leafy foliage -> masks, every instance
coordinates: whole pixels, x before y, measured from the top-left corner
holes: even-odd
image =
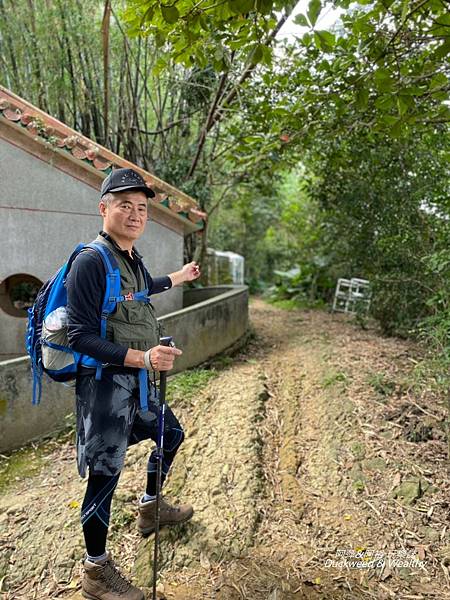
[[[448,56],[450,52],[450,20],[447,3],[438,1],[421,1],[413,2],[402,0],[366,2],[362,1],[350,6],[349,0],[336,0],[335,5],[343,10],[341,17],[333,32],[311,31],[303,36],[302,43],[310,60],[314,61],[315,73],[319,79],[318,86],[325,90],[335,109],[344,116],[350,111],[359,111],[365,122],[376,129],[390,128],[394,135],[399,135],[418,122],[433,122],[448,121],[450,117],[449,106],[444,102],[448,97],[449,85]],[[309,5],[308,18],[313,29],[315,24],[310,14],[311,8],[321,4],[313,0]]]
[[[274,285],[267,290],[266,294],[271,301],[281,302],[286,301],[297,306],[323,306],[323,297],[328,296],[333,283],[330,279],[325,269],[321,268],[314,264],[307,264],[302,267],[295,267],[287,271],[274,270]]]
[[[230,70],[235,52],[243,54],[249,62],[270,64],[272,57],[271,46],[263,42],[277,24],[276,12],[285,9],[290,12],[295,5],[296,1],[276,0],[221,0],[212,3],[208,0],[180,0],[171,3],[158,0],[128,0],[126,10],[122,13],[130,35],[149,35],[154,38],[157,46],[165,51],[156,65],[157,72],[163,70],[171,59],[188,67],[195,65],[205,69],[210,64],[218,71]]]
[[[332,31],[320,29],[320,17],[326,5],[319,0],[310,0],[306,13],[295,16],[295,22],[309,29],[288,49],[292,64],[272,72],[267,76],[275,87],[282,90],[282,102],[286,101],[292,108],[286,116],[284,128],[295,131],[319,115],[318,105],[339,115],[345,121],[350,114],[358,113],[358,121],[371,128],[388,130],[397,137],[418,123],[424,124],[446,122],[450,119],[450,109],[447,103],[449,88],[448,57],[450,53],[450,20],[447,3],[439,0],[398,0],[350,3],[350,0],[335,0],[333,4],[342,14]],[[248,63],[272,66],[271,35],[276,25],[276,12],[284,9],[288,15],[296,3],[279,0],[223,0],[212,4],[207,0],[181,0],[171,4],[153,0],[129,0],[123,16],[132,34],[153,36],[164,55],[159,58],[158,69],[164,69],[170,58],[187,66],[198,65],[203,68],[210,64],[218,71],[230,71],[236,52]],[[289,91],[294,85],[298,92],[292,96]]]
[[[310,155],[316,178],[310,189],[326,212],[326,220],[335,237],[335,265],[345,265],[345,274],[352,276],[362,275],[373,282],[374,292],[373,306],[375,315],[388,333],[411,334],[421,320],[429,315],[431,296],[442,286],[428,266],[430,259],[448,237],[447,203],[449,188],[449,172],[446,157],[446,143],[431,136],[393,143],[383,138],[373,138],[368,134],[360,134],[329,144],[318,153],[318,148]]]

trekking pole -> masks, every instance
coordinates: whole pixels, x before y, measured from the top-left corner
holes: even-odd
[[[156,499],[155,526],[153,570],[153,589],[152,600],[157,600],[156,589],[156,585],[158,566],[159,529],[160,523],[160,499],[162,472],[164,432],[164,422],[166,403],[165,405],[166,385],[166,381],[167,373],[164,371],[160,371],[159,403],[158,426],[157,453]],[[160,338],[160,345],[174,347],[175,345],[171,336]]]

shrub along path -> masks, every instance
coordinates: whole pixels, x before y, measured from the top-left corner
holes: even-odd
[[[343,317],[316,311],[284,311],[257,300],[250,305],[255,336],[242,353],[221,362],[218,369],[172,379],[170,383],[174,404],[188,434],[168,485],[168,495],[192,502],[197,510],[191,522],[176,529],[163,531],[160,592],[168,599],[262,600],[391,598],[400,599],[450,598],[449,482],[442,401],[429,390],[417,396],[411,389],[411,374],[417,359],[417,348],[409,342],[380,337],[374,330],[362,331]],[[0,577],[4,599],[82,598],[77,590],[82,547],[78,516],[84,485],[77,476],[71,439],[64,439],[38,452],[39,469],[25,480],[19,470],[1,498]],[[151,443],[130,450],[113,507],[111,549],[119,563],[143,586],[151,586],[152,537],[142,543],[134,530],[135,502],[143,484],[146,460]],[[189,382],[200,381],[201,390],[193,395]]]

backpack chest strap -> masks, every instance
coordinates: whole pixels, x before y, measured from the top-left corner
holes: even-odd
[[[134,301],[146,302],[150,302],[150,298],[148,288],[138,292],[131,292],[127,294],[111,297],[110,296],[109,301],[115,304],[119,302]]]

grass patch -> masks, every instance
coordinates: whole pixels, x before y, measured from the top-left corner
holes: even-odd
[[[15,484],[26,479],[39,474],[46,461],[46,457],[52,454],[53,451],[63,443],[73,439],[75,428],[75,416],[73,413],[65,417],[66,424],[65,428],[61,431],[45,438],[40,441],[32,443],[9,453],[0,455],[0,494],[4,493]]]
[[[206,386],[211,379],[215,378],[218,374],[217,369],[201,369],[197,368],[180,373],[171,378],[167,386],[167,398],[169,402],[180,402],[189,400],[197,394],[198,390]]]
[[[55,448],[73,436],[73,430],[70,428],[56,434],[52,437],[38,443],[33,443],[13,451],[11,453],[0,455],[0,494],[4,493],[16,484],[39,474],[43,466],[47,464],[45,459],[54,452]]]
[[[110,530],[113,539],[117,539],[118,535],[123,529],[128,527],[132,525],[135,521],[136,517],[134,512],[135,511],[129,508],[128,509],[123,506],[118,506],[113,503],[111,514],[111,523]]]
[[[389,396],[393,394],[396,388],[396,382],[388,378],[385,374],[381,373],[373,373],[368,377],[367,381],[370,386],[380,395],[385,397]]]
[[[264,298],[268,303],[278,308],[289,311],[292,311],[304,309],[322,309],[325,307],[325,303],[322,301],[309,302],[305,300],[295,299],[282,299]]]
[[[364,445],[359,442],[354,442],[351,447],[351,451],[356,460],[360,460],[364,459],[366,453]]]
[[[300,309],[305,307],[299,303],[299,302],[293,299],[267,299],[267,302],[276,307],[281,309],[291,311]]]
[[[321,383],[323,388],[327,388],[335,385],[341,383],[345,385],[348,383],[348,377],[346,373],[342,371],[328,371],[324,376]]]
[[[416,366],[413,372],[412,383],[411,387],[418,393],[422,393],[426,390],[427,394],[431,392],[437,395],[437,402],[442,408],[444,415],[444,424],[443,428],[447,439],[447,456],[450,461],[450,395],[448,391],[450,387],[450,358],[447,352],[444,356],[434,352],[430,352],[430,355],[422,359]]]
[[[26,478],[31,477],[39,473],[43,463],[43,452],[41,448],[30,447],[26,447],[13,452],[9,455],[3,457],[0,463],[0,493],[4,493],[12,485]]]
[[[355,492],[359,494],[361,494],[365,489],[365,484],[363,479],[356,479],[352,484],[352,486]]]
[[[211,364],[212,364],[212,371],[226,369],[234,364],[235,362],[234,358],[232,356],[224,355],[220,355],[222,356],[214,357],[214,358]]]

